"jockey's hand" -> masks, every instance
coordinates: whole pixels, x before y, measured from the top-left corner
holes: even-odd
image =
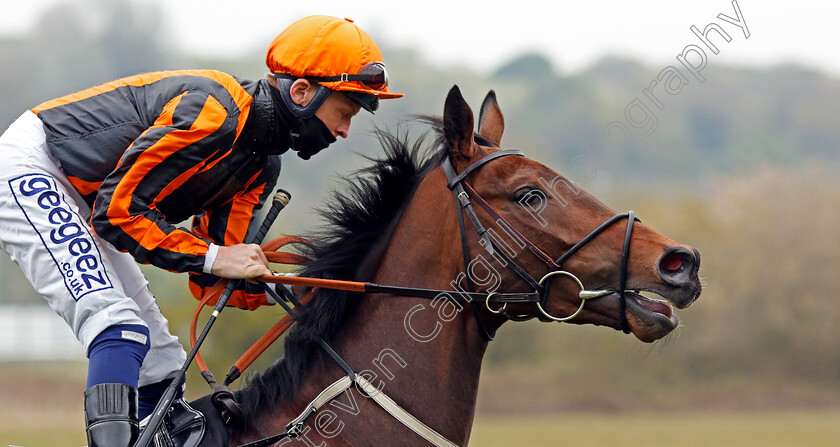
[[[259,245],[253,244],[238,244],[231,246],[220,246],[218,252],[211,269],[211,273],[222,278],[237,279],[250,279],[265,275],[272,274],[268,267],[268,262]]]

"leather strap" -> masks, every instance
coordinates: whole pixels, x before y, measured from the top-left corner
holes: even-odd
[[[467,175],[485,163],[496,158],[508,155],[517,155],[524,156],[523,152],[516,150],[509,150],[494,153],[467,167],[461,174],[457,174],[448,155],[441,164],[448,181],[448,187],[453,193],[456,205],[462,250],[463,262],[467,285],[467,290],[469,294],[475,290],[468,271],[469,261],[469,248],[467,244],[466,234],[463,213],[467,212],[482,241],[484,246],[490,254],[499,253],[507,260],[509,259],[495,244],[487,234],[471,207],[468,193],[464,190],[464,185],[469,186],[461,182]],[[481,336],[488,342],[495,340],[495,332],[491,333],[487,328],[480,315],[481,304],[472,300],[471,307]]]
[[[507,231],[511,234],[515,235],[535,256],[546,264],[553,270],[559,269],[559,267],[550,256],[549,256],[522,234],[482,198],[481,198],[469,184],[464,183],[464,188],[474,202],[480,205],[485,212],[498,222],[505,226]]]
[[[619,304],[621,319],[621,328],[624,333],[630,333],[629,322],[628,324],[626,313],[626,296],[627,266],[629,255],[629,249],[635,218],[634,210],[627,213],[628,221],[625,233],[624,243],[622,251],[621,263],[619,275],[619,291],[620,297]]]
[[[286,425],[286,432],[275,435],[242,445],[239,447],[265,447],[273,445],[279,441],[286,438],[294,438],[300,435],[305,424],[320,408],[333,399],[351,387],[353,381],[349,376],[344,376],[323,390],[316,398],[312,400],[300,414]]]
[[[451,177],[447,175],[449,189],[453,189],[455,185],[459,183],[472,172],[488,162],[498,158],[510,155],[516,155],[524,157],[524,153],[520,150],[514,149],[508,149],[506,150],[500,150],[486,156],[475,163],[468,166],[460,173]],[[454,169],[449,161],[449,156],[444,160],[444,170],[447,170],[445,164],[448,164],[454,174]]]
[[[285,438],[294,438],[302,435],[304,425],[316,414],[319,409],[349,389],[354,382],[372,399],[394,418],[433,445],[440,447],[459,447],[441,435],[405,410],[382,391],[378,389],[360,375],[356,375],[354,379],[349,376],[344,376],[331,384],[315,397],[298,416],[286,425],[286,432],[275,435],[242,445],[239,447],[265,447],[270,446]]]
[[[477,292],[429,289],[412,288],[393,286],[384,286],[366,283],[366,293],[385,293],[402,296],[406,296],[433,299],[442,294],[448,294],[453,297],[460,298],[467,302],[477,302],[484,303],[487,299],[489,293],[481,292]],[[500,293],[494,292],[489,299],[489,303],[496,303],[500,304],[507,303],[515,304],[520,303],[536,303],[539,299],[539,294],[535,292],[516,292]]]
[[[614,216],[600,225],[572,247],[565,253],[555,260],[555,262],[558,266],[562,266],[565,261],[566,260],[607,228],[619,220],[628,217],[629,213],[622,213]],[[634,221],[639,221],[639,219],[633,216]]]
[[[448,156],[442,161],[442,167],[449,182],[448,185],[454,194],[457,190],[456,199],[470,219],[482,240],[481,243],[491,256],[497,256],[522,279],[530,285],[534,290],[538,291],[542,289],[541,285],[523,269],[511,259],[503,249],[499,249],[498,245],[494,242],[478,218],[470,202],[470,197],[475,200],[486,210],[493,210],[468,184],[462,181],[467,175],[488,162],[498,158],[510,155],[525,156],[520,150],[510,149],[512,150],[501,150],[488,155],[467,167],[461,173],[456,175],[454,168]],[[462,244],[466,255],[466,248],[464,235],[462,232]],[[499,215],[493,211],[492,216],[501,219]],[[463,218],[459,215],[459,220]]]
[[[469,263],[469,248],[467,244],[466,234],[463,213],[463,208],[459,206],[460,202],[457,197],[463,190],[459,184],[457,189],[451,189],[455,197],[455,201],[457,213],[460,238],[462,249],[463,264],[465,270],[466,288],[467,292],[474,292],[475,289],[471,278],[467,271]],[[495,332],[491,333],[487,328],[482,319],[480,312],[481,308],[481,304],[473,300],[470,305],[481,336],[485,340],[489,342],[495,340]],[[448,165],[451,167],[451,163]]]

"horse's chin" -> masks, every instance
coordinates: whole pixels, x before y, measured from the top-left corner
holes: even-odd
[[[625,295],[627,304],[627,320],[630,330],[639,340],[649,343],[663,338],[675,329],[679,324],[679,319],[674,310],[672,305],[666,301],[652,298],[628,291]],[[616,302],[619,297],[616,293]]]

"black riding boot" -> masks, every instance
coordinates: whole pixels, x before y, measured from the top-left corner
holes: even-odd
[[[131,447],[139,436],[138,417],[138,400],[137,389],[127,385],[116,383],[105,383],[90,387],[85,392],[85,413],[88,443],[88,447]]]

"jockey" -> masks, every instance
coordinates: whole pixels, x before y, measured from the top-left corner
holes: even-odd
[[[256,82],[209,70],[190,70],[149,73],[125,78],[43,103],[23,114],[0,138],[0,246],[18,264],[35,289],[71,327],[90,358],[84,409],[89,447],[116,447],[132,445],[138,436],[138,420],[149,414],[187,356],[165,320],[137,263],[149,263],[166,270],[190,273],[190,289],[197,297],[222,278],[253,278],[270,273],[259,245],[243,243],[258,210],[273,191],[280,168],[280,155],[290,149],[306,160],[349,132],[351,118],[362,108],[373,114],[380,100],[404,96],[388,92],[388,80],[382,56],[375,42],[349,19],[313,15],[295,22],[278,35],[270,45],[265,59],[271,74]],[[231,296],[230,304],[250,310],[270,302],[251,283]],[[179,228],[174,225],[192,217],[191,229]]]

